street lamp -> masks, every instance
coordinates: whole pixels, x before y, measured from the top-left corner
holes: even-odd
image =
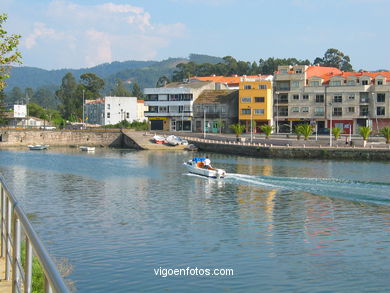
[[[84,128],[84,123],[85,119],[83,118],[85,118],[85,114],[84,107],[85,102],[84,95],[85,91],[83,88],[83,112],[82,116],[83,126]]]
[[[206,137],[206,109],[204,105],[204,124],[203,122],[204,126],[204,140]]]
[[[331,102],[329,103],[330,109],[330,127],[329,125],[330,133],[329,139],[330,141],[330,147],[332,147],[332,104]]]
[[[276,127],[276,133],[278,133],[278,98],[279,92],[275,92],[276,96],[276,116],[275,120],[276,119],[275,123]]]
[[[250,124],[251,126],[251,134],[250,138],[251,144],[253,141],[253,114],[251,106],[248,106],[249,109],[251,114]]]

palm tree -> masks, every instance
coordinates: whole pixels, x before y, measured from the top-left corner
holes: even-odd
[[[387,145],[388,144],[390,143],[390,127],[383,127],[380,131],[381,134],[385,137],[386,141]]]
[[[332,132],[336,140],[338,140],[338,137],[339,139],[341,133],[341,129],[337,127],[336,127],[332,129]]]
[[[273,129],[272,126],[268,125],[269,124],[265,124],[260,126],[260,130],[264,132],[266,136],[266,139],[268,139],[270,135],[271,134]]]
[[[294,132],[297,136],[297,140],[300,140],[300,138],[302,134],[302,126],[300,123],[298,126],[297,124],[294,128]]]
[[[367,140],[371,132],[372,131],[370,127],[363,126],[359,126],[361,127],[358,127],[359,133],[362,136],[363,140],[363,146],[365,147],[367,143]]]
[[[303,136],[304,136],[304,140],[307,140],[310,135],[312,134],[313,130],[312,126],[308,124],[304,124],[300,125],[300,131]]]
[[[237,124],[233,124],[229,126],[234,131],[236,135],[237,141],[238,141],[240,136],[243,132],[245,128],[245,126],[238,123]]]

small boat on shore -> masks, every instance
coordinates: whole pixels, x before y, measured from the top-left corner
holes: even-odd
[[[180,145],[188,145],[188,141],[183,139],[179,137],[174,135],[171,135],[167,137],[166,140],[167,143],[173,146]]]
[[[48,149],[49,145],[28,145],[28,148],[31,150],[43,150]]]
[[[166,138],[163,136],[155,135],[153,138],[154,142],[157,143],[164,143],[166,142]]]
[[[219,179],[220,178],[224,178],[226,175],[226,171],[222,169],[219,169],[211,167],[205,167],[205,166],[204,162],[205,158],[193,158],[193,159],[186,162],[184,164],[187,168],[189,172],[195,174],[211,178]]]
[[[86,151],[90,152],[95,151],[95,147],[81,146],[80,147],[81,152],[82,151]]]
[[[188,144],[184,149],[184,150],[191,151],[198,151],[198,147],[193,144]]]

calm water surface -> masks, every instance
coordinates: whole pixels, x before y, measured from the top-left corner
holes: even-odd
[[[332,161],[260,159],[213,154],[212,163],[227,170],[229,176],[223,180],[213,180],[189,175],[181,164],[193,154],[182,152],[144,152],[113,150],[109,151],[98,150],[93,155],[70,149],[53,149],[42,153],[15,149],[0,151],[0,171],[32,219],[33,225],[51,253],[57,257],[67,257],[75,270],[70,276],[79,292],[390,292],[390,164],[377,162],[342,162]],[[153,269],[164,268],[228,268],[234,270],[234,276],[225,277],[207,276],[156,276]]]

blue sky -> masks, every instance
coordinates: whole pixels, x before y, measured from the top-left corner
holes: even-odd
[[[312,60],[321,55],[329,48],[336,48],[349,55],[355,70],[363,69],[367,70],[390,69],[390,26],[387,19],[390,8],[390,1],[386,0],[209,0],[115,0],[108,1],[93,0],[1,0],[2,12],[8,13],[9,19],[6,25],[7,32],[18,33],[23,36],[20,47],[23,57],[24,65],[48,69],[89,67],[106,62],[132,60],[161,60],[171,57],[187,57],[191,52],[223,57],[229,55],[241,60],[256,61],[270,57],[293,57]]]

